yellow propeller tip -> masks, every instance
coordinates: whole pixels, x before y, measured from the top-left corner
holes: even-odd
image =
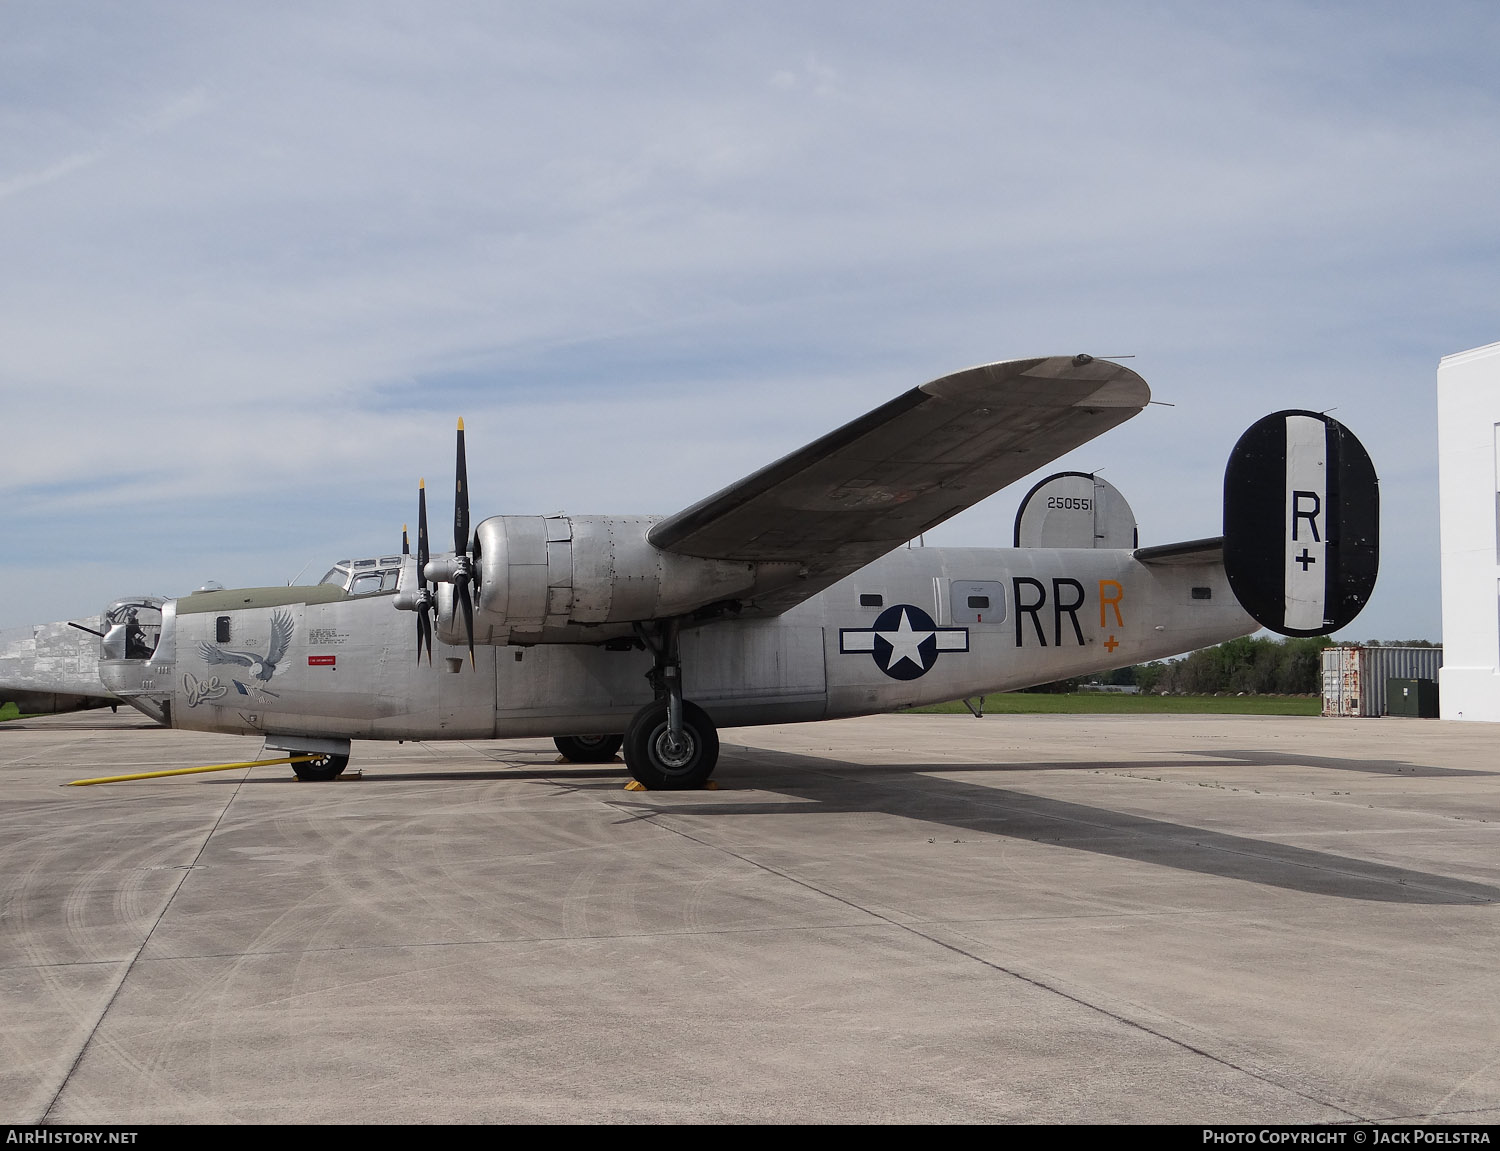
[[[425,489],[425,478],[419,478],[419,488]]]
[[[457,430],[462,432],[464,429],[464,423],[462,417],[458,417]]]

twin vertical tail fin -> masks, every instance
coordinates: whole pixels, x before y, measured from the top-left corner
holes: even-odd
[[[1262,418],[1244,433],[1231,453],[1224,480],[1224,564],[1230,587],[1245,610],[1264,627],[1287,636],[1322,636],[1345,626],[1359,614],[1374,589],[1379,563],[1379,482],[1365,447],[1339,421],[1318,413],[1290,409]]]

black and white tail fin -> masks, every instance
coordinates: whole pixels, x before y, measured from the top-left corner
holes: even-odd
[[[1338,421],[1316,412],[1287,410],[1262,418],[1244,433],[1231,453],[1224,480],[1224,564],[1230,587],[1245,610],[1264,627],[1288,636],[1323,635],[1345,626],[1359,614],[1373,590],[1379,567],[1379,487],[1373,465],[1361,442]]]

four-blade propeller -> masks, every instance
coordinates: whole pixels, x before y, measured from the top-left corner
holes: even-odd
[[[470,589],[477,584],[474,562],[469,553],[469,509],[464,428],[460,417],[457,429],[456,485],[454,521],[454,547],[455,557],[452,578],[457,606],[462,608],[469,651],[471,667],[475,664],[473,630],[473,606]]]
[[[419,507],[416,562],[417,584],[415,590],[405,590],[397,596],[395,606],[402,610],[414,610],[417,614],[417,656],[419,663],[425,645],[429,666],[432,660],[432,614],[438,605],[435,590],[429,583],[447,582],[454,584],[454,615],[462,613],[472,667],[475,663],[473,622],[474,598],[478,589],[477,567],[470,553],[468,488],[463,423],[461,418],[458,422],[454,530],[454,555],[432,560],[429,550],[425,480],[419,480]],[[406,529],[403,524],[403,555],[410,555]]]
[[[419,505],[417,567],[420,584],[416,599],[417,625],[417,655],[419,663],[424,645],[430,666],[432,658],[432,630],[431,613],[435,605],[435,596],[428,586],[425,571],[429,558],[429,553],[425,485],[425,478],[419,480]]]

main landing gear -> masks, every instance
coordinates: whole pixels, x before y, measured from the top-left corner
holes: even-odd
[[[561,757],[573,763],[604,763],[614,759],[624,740],[621,735],[557,736],[553,741]]]
[[[656,699],[634,715],[623,736],[623,757],[633,778],[650,790],[702,788],[712,774],[719,754],[719,741],[713,722],[700,707],[682,699],[680,652],[678,643],[679,621],[667,620],[655,625],[637,625],[636,634],[653,654],[655,666],[648,674]]]

